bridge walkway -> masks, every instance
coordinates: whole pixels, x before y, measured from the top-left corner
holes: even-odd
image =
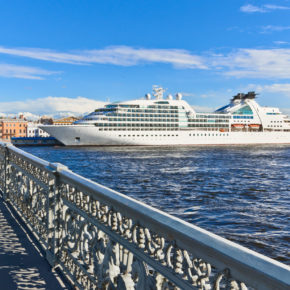
[[[28,235],[25,228],[15,216],[13,212],[5,202],[0,193],[0,289],[6,290],[25,289],[50,289],[57,290],[66,288],[55,271],[53,271],[34,241],[32,237]]]

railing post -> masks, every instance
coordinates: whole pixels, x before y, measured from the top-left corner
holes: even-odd
[[[5,151],[4,156],[4,189],[3,196],[5,201],[9,201],[9,191],[10,177],[9,172],[11,165],[10,167],[9,160],[9,150],[7,144],[5,144],[4,147]]]
[[[52,267],[54,267],[58,264],[58,260],[60,232],[60,225],[59,220],[60,222],[59,215],[60,205],[59,184],[60,186],[59,177],[59,172],[62,170],[67,170],[69,168],[59,163],[49,163],[49,170],[51,170],[54,176],[53,180],[49,186],[48,199],[47,217],[48,235],[48,247],[46,251],[46,258]]]

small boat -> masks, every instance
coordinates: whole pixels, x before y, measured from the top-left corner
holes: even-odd
[[[258,124],[249,124],[249,126],[248,124],[249,128],[258,129],[260,128],[260,125]]]
[[[240,128],[238,129],[243,128],[246,126],[243,124],[232,124],[232,127],[235,128]]]

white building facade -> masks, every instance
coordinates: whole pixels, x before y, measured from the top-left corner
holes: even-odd
[[[27,129],[27,137],[50,137],[50,135],[46,132],[40,128],[38,127],[43,124],[40,124],[32,122],[28,122]]]

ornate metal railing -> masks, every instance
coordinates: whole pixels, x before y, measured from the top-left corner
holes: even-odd
[[[6,201],[12,205],[39,241],[46,252],[46,257],[52,266],[58,266],[77,288],[84,289],[244,289],[250,288],[265,289],[290,289],[290,267],[234,243],[112,190],[76,174],[61,164],[47,162],[12,146],[0,143],[0,188]]]

